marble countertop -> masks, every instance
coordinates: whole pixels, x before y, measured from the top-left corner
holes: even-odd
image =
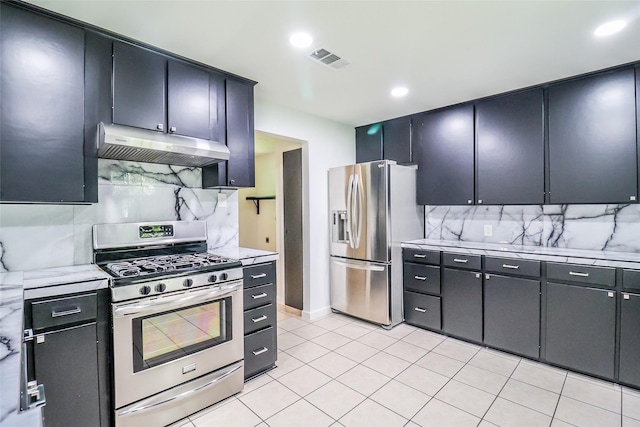
[[[51,268],[29,271],[0,273],[0,427],[16,426],[25,427],[40,426],[41,414],[39,409],[18,413],[19,407],[23,320],[24,300],[94,290],[107,287],[109,275],[93,264]]]
[[[608,267],[615,267],[640,269],[640,254],[636,253],[558,248],[492,243],[453,241],[429,239],[420,239],[401,243],[403,248],[409,248],[431,250],[438,250],[466,254],[484,255],[507,258],[517,258],[556,262],[561,262]]]
[[[213,248],[208,250],[209,253],[233,259],[237,259],[241,261],[244,267],[245,266],[273,261],[279,259],[279,255],[277,252],[273,252],[249,248],[239,247],[223,247],[221,248]]]

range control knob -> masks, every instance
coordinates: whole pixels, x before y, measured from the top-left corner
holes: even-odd
[[[187,287],[187,288],[192,286],[193,284],[193,280],[191,279],[185,279],[183,282],[183,287]]]
[[[166,285],[164,283],[160,283],[155,286],[155,291],[158,292],[164,292],[166,289]]]
[[[220,280],[228,280],[228,274],[226,273],[221,273],[220,276]]]
[[[139,290],[139,293],[142,295],[147,295],[151,293],[151,287],[147,285],[143,285]]]
[[[210,276],[209,275],[208,281],[212,283],[216,282],[218,279],[218,277],[214,274]]]

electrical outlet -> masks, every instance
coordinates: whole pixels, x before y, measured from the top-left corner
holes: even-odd
[[[269,237],[265,237],[266,244],[267,243],[271,242],[270,241]]]
[[[485,224],[484,227],[484,236],[487,237],[491,237],[493,234],[492,225],[488,224]]]
[[[226,208],[227,206],[227,195],[224,193],[218,193],[218,207],[222,208]]]

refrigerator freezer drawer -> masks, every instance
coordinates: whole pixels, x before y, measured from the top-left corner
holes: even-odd
[[[384,325],[391,325],[390,292],[390,264],[385,264],[331,257],[330,269],[331,283],[331,307],[335,310],[376,323]]]

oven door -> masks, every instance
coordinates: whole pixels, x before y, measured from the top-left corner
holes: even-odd
[[[119,408],[212,372],[243,359],[242,281],[237,281],[222,285],[215,285],[167,295],[113,304],[114,363],[115,407]]]

